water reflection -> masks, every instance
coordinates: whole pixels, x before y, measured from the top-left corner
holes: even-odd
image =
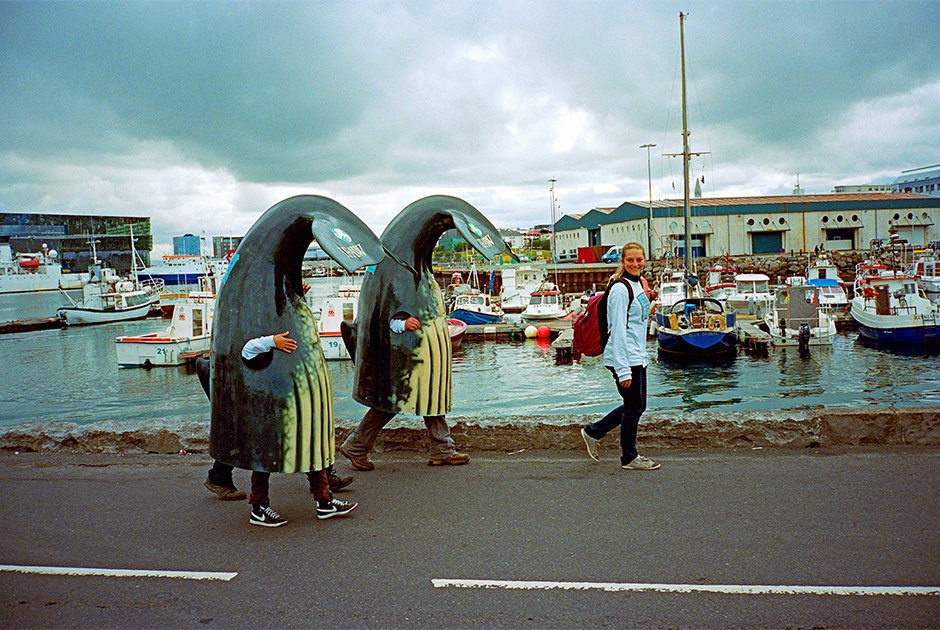
[[[899,406],[940,405],[940,358],[936,349],[888,347],[857,339],[856,332],[839,334],[831,348],[814,347],[804,356],[795,348],[772,350],[766,357],[740,353],[713,364],[685,365],[658,355],[655,340],[649,343],[649,410],[679,412],[702,410],[747,411],[832,406],[894,405]],[[87,423],[104,421],[147,423],[157,419],[208,422],[208,405],[197,378],[187,368],[117,369],[114,337],[160,331],[167,324],[157,319],[97,326],[4,335],[0,337],[0,424],[14,424],[33,420]],[[616,388],[600,357],[587,357],[570,365],[556,365],[554,351],[548,342],[536,340],[502,341],[466,339],[454,356],[453,416],[500,419],[520,423],[533,417],[569,420],[573,416],[605,413],[620,403]],[[365,408],[351,400],[354,373],[351,361],[330,362],[337,421],[348,424],[361,418]],[[54,313],[60,296],[31,297],[31,308],[38,309],[39,316]],[[316,283],[307,300],[314,304],[331,289]],[[10,296],[0,296],[0,312],[15,312]]]
[[[731,354],[708,363],[697,362],[693,363],[674,359],[670,355],[660,354],[656,363],[649,370],[648,409],[668,409],[686,411],[705,409],[720,405],[736,404],[742,401],[736,391],[740,380],[736,356]]]

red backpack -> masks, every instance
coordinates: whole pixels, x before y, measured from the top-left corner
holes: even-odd
[[[611,287],[618,282],[625,285],[629,293],[628,310],[634,298],[632,286],[625,278],[619,278],[609,283],[605,291],[596,293],[589,299],[584,311],[575,322],[573,328],[574,334],[573,349],[576,353],[588,356],[598,356],[603,354],[609,335],[607,320],[607,296]]]

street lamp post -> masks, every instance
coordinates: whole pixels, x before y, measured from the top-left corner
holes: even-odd
[[[649,194],[648,223],[648,248],[647,255],[651,260],[653,257],[652,221],[652,205],[651,182],[651,172],[650,149],[658,145],[654,144],[644,144],[638,148],[646,148],[648,155],[648,172]]]

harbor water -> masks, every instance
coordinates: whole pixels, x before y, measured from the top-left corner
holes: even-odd
[[[739,353],[719,363],[695,365],[677,364],[657,355],[655,340],[650,340],[648,411],[685,412],[700,410],[741,412],[824,407],[907,407],[940,405],[940,358],[936,348],[885,348],[861,341],[855,331],[840,333],[832,347],[814,347],[804,355],[795,348],[771,350],[765,357]],[[0,335],[0,426],[31,422],[70,422],[86,424],[108,421],[141,425],[154,421],[209,421],[207,401],[192,367],[149,368],[117,368],[114,338],[159,331],[168,326],[168,320],[150,319],[138,321]],[[598,357],[558,366],[550,342],[537,340],[502,341],[466,339],[454,356],[452,418],[522,424],[533,416],[556,418],[561,425],[585,415],[602,414],[620,403],[612,379]],[[56,292],[0,296],[0,321],[52,316],[68,299]],[[357,422],[366,409],[350,398],[354,373],[351,361],[330,362],[337,422],[343,427]],[[317,277],[306,299],[313,306],[336,290],[340,281]]]

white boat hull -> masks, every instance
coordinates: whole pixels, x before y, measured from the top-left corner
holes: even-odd
[[[75,307],[61,307],[58,311],[59,315],[69,326],[107,323],[134,320],[146,318],[157,301],[157,298],[140,305],[120,310],[112,309],[100,310]]]
[[[340,333],[320,333],[320,340],[322,349],[326,360],[351,360]]]
[[[565,318],[567,314],[562,311],[542,312],[524,311],[522,315],[523,320],[536,321],[545,321],[560,320]]]
[[[187,362],[183,354],[193,352],[208,352],[211,344],[211,336],[206,336],[173,340],[163,337],[158,333],[135,337],[125,337],[116,339],[117,362],[120,367],[176,366]]]

